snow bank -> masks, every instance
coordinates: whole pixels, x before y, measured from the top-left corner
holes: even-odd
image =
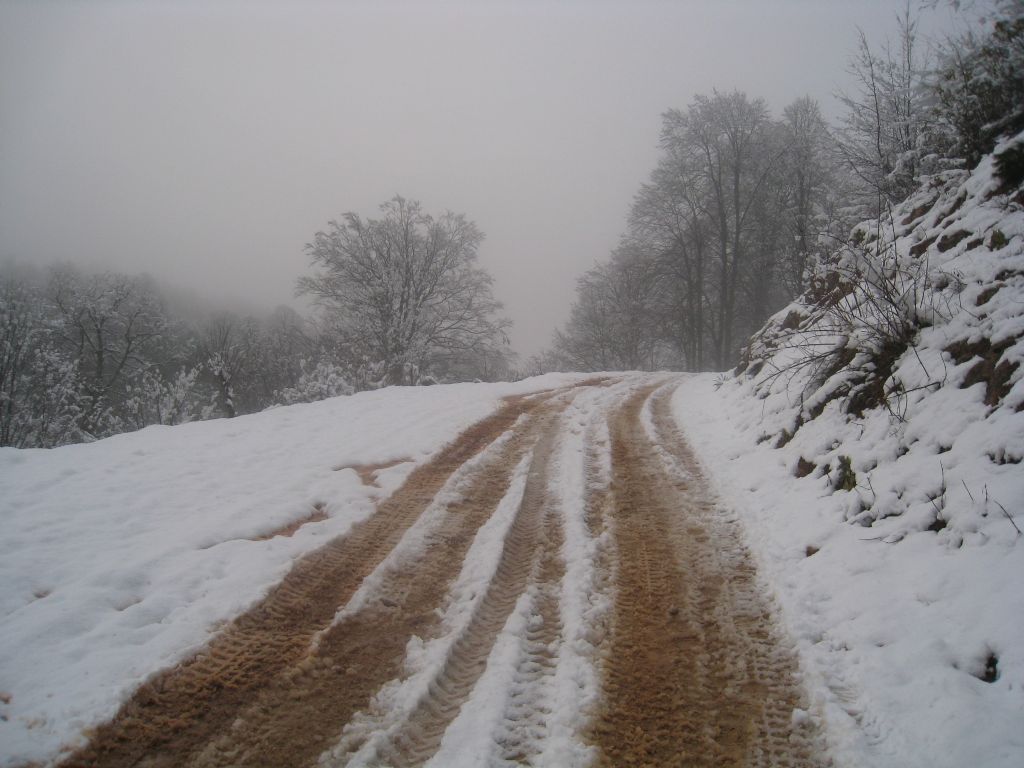
[[[294,405],[236,419],[154,427],[89,444],[46,450],[0,449],[0,584],[0,765],[52,760],[60,749],[80,742],[83,730],[108,718],[143,680],[201,647],[215,630],[258,600],[287,572],[293,561],[370,514],[375,500],[397,487],[410,471],[466,427],[493,411],[503,396],[565,385],[581,377],[550,375],[512,384],[474,384],[388,389],[309,404]],[[402,462],[376,473],[376,485],[365,485],[351,466]],[[320,509],[325,519],[307,523],[290,535],[274,535]]]
[[[800,651],[815,702],[811,715],[825,720],[839,766],[1024,766],[1024,539],[1017,529],[1024,526],[1024,369],[1024,202],[1019,189],[1004,189],[988,157],[974,172],[935,179],[895,211],[891,224],[880,231],[861,224],[868,248],[891,249],[897,267],[915,276],[924,291],[902,308],[922,326],[905,349],[871,350],[855,327],[843,335],[827,319],[828,296],[797,302],[779,313],[753,341],[745,367],[733,376],[695,376],[680,386],[673,400],[675,412],[726,500],[745,515],[752,549],[774,587]],[[835,354],[818,364],[801,364],[800,340],[834,345]],[[1024,135],[997,148],[997,153],[1024,144]]]

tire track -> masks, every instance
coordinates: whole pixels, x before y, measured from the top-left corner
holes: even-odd
[[[793,715],[806,707],[794,648],[788,645],[774,617],[772,603],[764,595],[752,558],[744,545],[740,521],[716,508],[691,448],[676,428],[671,409],[671,389],[665,388],[652,398],[652,416],[657,439],[691,482],[699,497],[693,509],[711,543],[702,547],[707,570],[717,575],[702,604],[705,610],[715,609],[714,615],[721,628],[720,635],[732,638],[732,648],[723,643],[710,644],[711,668],[717,672],[712,683],[730,696],[720,700],[715,716],[736,735],[748,727],[739,716],[742,710],[731,705],[734,700],[755,697],[759,707],[749,707],[748,715],[753,716],[755,734],[743,764],[763,768],[800,768],[825,765],[829,762],[824,755],[824,740],[809,719]],[[754,713],[760,708],[760,719]]]
[[[421,467],[367,520],[303,559],[263,601],[236,620],[195,657],[149,681],[65,766],[274,767],[347,764],[405,767],[446,760],[451,743],[438,753],[446,732],[462,710],[472,715],[458,727],[489,722],[476,739],[491,765],[584,765],[594,751],[597,765],[807,767],[825,765],[811,720],[796,713],[802,699],[794,656],[782,639],[735,520],[715,505],[693,455],[674,426],[663,376],[637,391],[635,379],[586,405],[577,400],[575,421],[562,415],[583,385],[606,386],[599,381],[512,399]],[[483,549],[499,555],[467,592],[453,591],[477,534],[501,505]],[[492,698],[484,719],[473,719],[474,690],[485,672],[496,681],[511,681],[503,701]],[[446,652],[430,672],[411,648],[414,635]],[[586,704],[565,695],[569,681],[591,691]],[[455,599],[462,607],[455,625],[441,611]],[[420,667],[414,679],[404,667],[407,657]],[[492,651],[499,651],[500,665],[486,669]],[[604,698],[597,700],[599,672]],[[404,684],[404,700],[392,694]]]
[[[647,386],[628,399],[612,418],[613,531],[617,556],[617,580],[611,642],[604,663],[605,703],[592,734],[602,753],[600,765],[693,766],[816,766],[815,737],[808,724],[792,726],[801,695],[793,655],[784,649],[767,601],[761,594],[752,562],[741,541],[738,523],[716,511],[695,459],[672,424],[667,388],[651,400],[656,438],[675,466],[671,474],[642,425],[641,411],[656,386]]]
[[[551,713],[547,689],[553,678],[558,657],[558,647],[562,639],[561,607],[560,602],[562,581],[565,576],[565,564],[560,554],[563,538],[561,521],[554,510],[545,515],[541,539],[543,546],[536,561],[529,589],[531,597],[532,616],[523,641],[523,654],[516,669],[506,709],[506,722],[496,738],[501,760],[508,764],[532,766],[538,754],[538,747],[548,735],[548,718]]]
[[[550,461],[548,492],[540,543],[528,583],[492,646],[485,669],[455,719],[442,736],[440,750],[431,754],[427,764],[442,767],[456,760],[465,765],[464,749],[474,754],[477,766],[585,766],[593,750],[579,740],[579,725],[591,710],[598,683],[594,666],[595,646],[604,632],[604,605],[608,605],[606,571],[594,565],[606,548],[595,539],[603,530],[601,515],[608,494],[606,405],[617,396],[591,391],[575,400],[562,416]]]
[[[254,703],[242,710],[232,728],[207,745],[188,765],[206,768],[233,766],[312,766],[355,714],[368,708],[375,693],[389,681],[401,676],[410,637],[430,638],[438,632],[443,601],[459,571],[478,529],[488,520],[508,490],[514,469],[549,422],[571,399],[571,394],[542,402],[529,422],[513,434],[494,460],[470,475],[458,501],[450,505],[439,526],[430,531],[417,557],[404,559],[383,571],[372,595],[318,637],[315,649],[256,694]],[[425,708],[424,739],[429,738],[434,720],[447,722],[446,699],[438,696],[437,703]],[[462,665],[443,684],[460,690],[474,669]],[[520,566],[512,559],[506,567],[512,574]],[[477,647],[470,643],[467,654]]]
[[[577,399],[564,417],[556,457],[558,483],[551,486],[552,505],[559,513],[558,522],[543,534],[555,544],[544,553],[540,574],[530,586],[532,624],[528,625],[522,643],[522,654],[510,687],[505,719],[494,737],[499,748],[491,765],[589,766],[591,749],[580,741],[579,727],[593,712],[587,696],[597,692],[596,660],[606,632],[611,580],[606,532],[610,494],[610,470],[606,410],[621,392],[595,393]]]
[[[314,635],[331,624],[338,607],[346,603],[362,582],[390,552],[456,470],[515,425],[519,418],[543,408],[560,393],[507,398],[503,407],[462,434],[431,461],[411,473],[406,482],[365,521],[298,561],[282,582],[254,607],[238,618],[193,657],[145,683],[110,722],[96,729],[87,745],[62,762],[62,766],[146,766],[185,765],[198,754],[197,765],[242,764],[242,751],[256,764],[279,766],[302,764],[296,752],[273,750],[274,757],[260,758],[261,742],[255,741],[246,749],[228,748],[221,763],[211,742],[235,744],[248,729],[245,715],[252,720],[266,719],[274,709],[274,695],[296,702],[309,697],[295,681],[322,677],[326,670],[343,673],[342,683],[351,692],[373,688],[372,676],[360,656],[374,641],[364,633],[379,631],[392,638],[396,629],[387,620],[388,609],[366,618],[349,633],[330,631],[316,659],[307,654]],[[448,518],[466,523],[441,533],[446,539],[433,559],[457,558],[491,508],[479,508],[501,497],[515,453],[521,454],[527,425],[518,427],[493,467],[486,468],[470,489],[468,500],[454,506]],[[334,731],[321,734],[300,727],[313,745]],[[419,628],[429,623],[429,616],[419,615],[406,625]],[[332,654],[357,661],[346,667],[330,661]],[[304,751],[312,764],[319,749],[315,746]],[[338,636],[352,634],[349,642],[340,642]]]
[[[558,516],[548,506],[549,466],[554,439],[560,420],[553,414],[545,424],[535,447],[522,500],[508,532],[495,573],[466,628],[454,643],[445,664],[438,672],[427,694],[404,724],[380,751],[376,764],[405,768],[423,764],[435,753],[447,728],[455,718],[484,670],[491,650],[501,630],[533,577],[543,589],[545,576],[559,581],[563,568],[558,550],[561,534]],[[554,612],[547,633],[557,627],[557,598]],[[544,666],[539,665],[533,672],[542,672]],[[537,637],[547,634],[542,630]]]

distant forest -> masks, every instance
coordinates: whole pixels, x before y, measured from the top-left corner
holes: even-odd
[[[893,206],[907,197],[928,176],[975,165],[1000,136],[1020,129],[1024,121],[1024,1],[1002,2],[984,31],[928,45],[919,39],[918,24],[909,10],[899,19],[893,40],[875,50],[863,35],[848,62],[855,87],[839,96],[844,110],[838,125],[828,125],[814,99],[800,97],[774,118],[763,100],[738,91],[697,96],[688,107],[663,113],[659,163],[634,198],[626,231],[611,256],[580,277],[569,321],[558,333],[550,350],[528,362],[528,371],[645,369],[724,370],[735,363],[739,350],[767,318],[800,294],[829,267],[856,224],[870,218],[884,224]]]
[[[67,266],[44,271],[10,265],[0,275],[0,446],[45,447],[92,440],[145,426],[226,417],[393,384],[505,379],[552,370],[678,369],[719,371],[732,365],[745,341],[769,316],[828,272],[833,257],[858,222],[871,218],[880,221],[927,176],[970,166],[994,146],[997,137],[1024,127],[1024,0],[1006,0],[981,31],[925,49],[910,12],[901,18],[892,43],[874,50],[863,36],[849,63],[857,86],[841,97],[845,112],[838,125],[828,125],[814,99],[799,98],[773,118],[763,100],[738,91],[697,96],[688,107],[663,113],[660,162],[635,196],[627,230],[611,255],[580,278],[569,322],[556,333],[551,349],[516,370],[505,335],[508,323],[491,291],[491,278],[476,262],[482,233],[461,214],[427,214],[416,202],[397,197],[382,204],[378,219],[348,213],[327,225],[306,247],[313,269],[296,286],[316,307],[310,318],[284,306],[258,317],[195,308],[169,298],[147,277],[111,273],[88,274]]]

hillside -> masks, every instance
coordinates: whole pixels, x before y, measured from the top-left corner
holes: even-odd
[[[1023,135],[1004,142],[974,170],[934,177],[882,222],[861,224],[834,262],[821,270],[809,292],[774,316],[752,340],[740,365],[729,375],[699,377],[681,387],[674,398],[677,415],[720,485],[721,492],[746,518],[752,547],[781,602],[817,697],[815,712],[828,721],[834,756],[840,765],[910,766],[1019,765],[1024,752],[1024,554],[1024,470],[1024,194],[1019,186]]]

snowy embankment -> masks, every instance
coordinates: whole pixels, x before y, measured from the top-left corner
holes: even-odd
[[[674,411],[726,501],[745,517],[750,543],[799,648],[816,716],[824,720],[837,766],[1024,766],[1024,538],[1024,368],[1024,212],[1020,187],[1009,187],[996,176],[991,156],[973,172],[934,181],[901,206],[880,234],[864,225],[866,247],[890,256],[890,284],[902,289],[893,307],[914,321],[915,331],[906,342],[879,347],[872,329],[855,325],[874,310],[867,280],[798,301],[778,314],[752,342],[746,363],[731,377],[695,376],[677,390]],[[1021,151],[1021,137],[996,149]]]
[[[84,730],[108,718],[143,680],[201,647],[214,631],[259,599],[286,573],[294,561],[362,519],[416,467],[472,423],[494,411],[504,396],[569,384],[580,376],[551,375],[511,384],[395,388],[273,410],[241,418],[146,429],[93,443],[48,450],[0,449],[0,581],[0,766],[54,758],[59,749],[80,741]]]

